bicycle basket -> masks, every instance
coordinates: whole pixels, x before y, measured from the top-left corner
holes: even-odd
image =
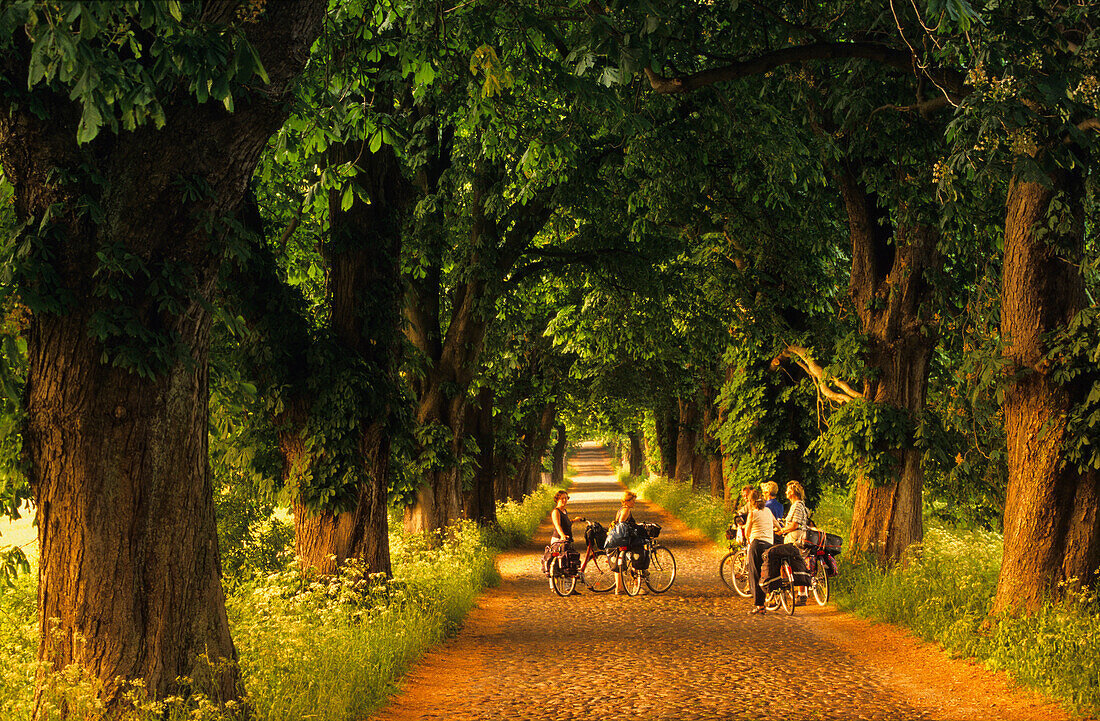
[[[643,534],[650,539],[655,539],[658,537],[661,530],[661,525],[654,523],[643,523]]]
[[[734,540],[737,536],[737,528],[733,525],[729,525],[725,531],[725,538],[728,540]]]

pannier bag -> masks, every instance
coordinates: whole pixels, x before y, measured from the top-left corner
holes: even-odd
[[[830,555],[837,556],[841,553],[843,543],[843,539],[838,535],[827,533],[819,529],[814,528],[810,528],[806,530],[804,539],[801,544],[805,548],[821,548]]]
[[[593,523],[593,525],[587,528],[585,532],[585,540],[587,545],[597,549],[603,549],[606,543],[608,534],[607,530],[600,523]]]
[[[648,570],[650,563],[650,554],[645,548],[643,544],[631,545],[629,553],[631,557],[631,563],[636,570]]]
[[[778,544],[765,550],[762,559],[760,587],[767,592],[772,591],[779,587],[781,579],[781,569],[784,561],[788,562],[792,573],[794,586],[810,586],[811,577],[801,553],[795,544]]]
[[[559,541],[546,546],[542,560],[542,570],[544,575],[550,576],[552,571],[558,572],[562,575],[572,575],[579,569],[580,563],[579,552],[570,547],[567,543]],[[553,563],[554,558],[560,558],[558,565]]]

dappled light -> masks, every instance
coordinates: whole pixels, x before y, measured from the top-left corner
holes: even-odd
[[[1100,651],[1100,3],[954,0],[773,2],[311,0],[3,0],[0,20],[0,719],[18,721],[362,721],[373,718],[752,719],[790,715],[829,719],[1046,719],[1100,716],[1095,663]]]

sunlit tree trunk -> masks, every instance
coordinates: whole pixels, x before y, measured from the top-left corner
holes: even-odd
[[[1046,598],[1059,598],[1067,587],[1091,583],[1100,560],[1100,479],[1095,469],[1082,474],[1073,464],[1063,465],[1067,412],[1083,400],[1088,388],[1058,385],[1051,379],[1045,335],[1065,326],[1088,303],[1079,264],[1084,251],[1084,213],[1082,181],[1077,175],[1060,172],[1051,177],[1051,186],[1014,179],[1010,187],[1006,207],[1001,325],[1007,356],[1018,375],[1005,396],[1004,411],[1007,446],[1008,483],[1004,523],[1004,553],[993,612],[1036,611]],[[1052,216],[1061,221],[1050,230]]]

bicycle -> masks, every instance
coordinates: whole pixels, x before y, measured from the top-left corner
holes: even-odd
[[[784,561],[782,565],[779,579],[775,588],[766,592],[764,606],[767,611],[775,611],[781,606],[788,615],[794,615],[795,606],[793,572],[788,562]]]
[[[751,584],[747,565],[748,561],[747,548],[744,538],[744,530],[742,526],[731,526],[726,529],[726,537],[729,542],[729,551],[719,562],[719,574],[725,585],[741,597],[748,597],[752,596]]]
[[[825,605],[830,597],[830,576],[836,573],[835,556],[839,554],[842,542],[839,536],[832,536],[819,529],[809,529],[803,542],[803,550],[808,552],[807,559],[811,574],[811,583],[809,589],[818,605]]]
[[[566,542],[564,547],[565,555],[559,553],[552,555],[549,566],[549,581],[551,589],[558,595],[564,597],[573,593],[578,581],[582,583],[593,593],[607,593],[615,587],[615,580],[606,554],[599,546],[599,536],[606,533],[601,524],[577,517],[576,521],[584,521],[586,525],[585,535],[586,545],[586,554],[583,563],[579,563],[579,553],[573,550],[572,542]],[[568,561],[570,552],[576,554],[577,563],[569,563],[567,568],[562,568],[563,558]],[[591,571],[587,571],[589,564],[593,567]]]
[[[641,576],[647,586],[652,593],[659,594],[666,592],[674,583],[676,575],[676,563],[675,558],[671,551],[656,541],[661,529],[661,525],[654,523],[641,523],[641,534],[644,538],[645,551],[649,556],[649,566],[641,571]]]

